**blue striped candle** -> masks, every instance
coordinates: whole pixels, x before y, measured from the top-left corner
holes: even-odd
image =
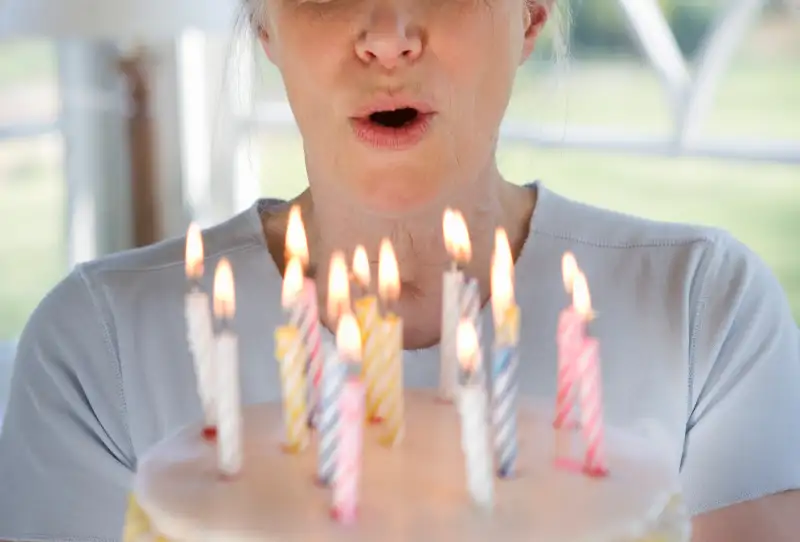
[[[494,445],[497,469],[497,475],[502,478],[507,478],[513,475],[518,453],[517,430],[517,385],[515,376],[517,363],[516,348],[512,346],[496,346],[494,353],[492,377],[493,388],[492,401],[492,418],[494,429]]]

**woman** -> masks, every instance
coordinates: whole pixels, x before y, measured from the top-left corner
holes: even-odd
[[[447,266],[440,221],[445,206],[461,208],[471,229],[474,256],[466,272],[479,278],[485,300],[488,296],[489,261],[495,226],[507,228],[517,264],[518,298],[524,314],[520,385],[525,393],[553,395],[554,339],[557,311],[567,303],[560,280],[561,254],[572,250],[588,277],[595,306],[603,315],[593,328],[603,345],[606,412],[621,425],[645,417],[656,418],[672,435],[671,455],[681,471],[697,542],[789,541],[800,528],[800,398],[800,337],[781,288],[762,262],[738,242],[720,231],[650,222],[580,205],[537,185],[519,187],[502,180],[494,158],[500,120],[506,108],[517,67],[529,56],[553,6],[546,0],[333,0],[256,0],[265,4],[250,7],[265,53],[280,70],[304,141],[310,189],[296,198],[306,217],[313,273],[324,280],[331,252],[363,243],[374,256],[381,236],[391,236],[400,261],[403,286],[399,309],[406,322],[407,374],[411,386],[436,385],[442,269]],[[182,317],[184,285],[183,240],[176,240],[80,266],[49,294],[34,313],[20,343],[9,408],[0,445],[0,538],[15,540],[111,540],[119,538],[131,476],[141,453],[171,430],[200,416]],[[264,202],[205,233],[207,270],[223,255],[232,260],[238,293],[236,326],[241,336],[243,397],[247,401],[273,400],[279,393],[269,331],[281,320],[280,289],[288,204]],[[319,280],[322,300],[326,281]]]

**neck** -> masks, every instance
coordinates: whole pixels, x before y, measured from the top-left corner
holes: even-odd
[[[450,260],[445,248],[442,229],[442,216],[446,207],[457,209],[463,213],[470,231],[473,258],[464,268],[466,275],[478,279],[484,303],[489,298],[490,267],[495,227],[502,226],[507,230],[515,259],[528,236],[529,223],[535,202],[535,192],[508,183],[502,179],[495,165],[491,165],[484,174],[459,184],[456,190],[447,191],[421,209],[399,216],[389,216],[373,213],[328,182],[311,182],[312,189],[305,191],[293,202],[301,206],[308,236],[310,255],[310,274],[316,278],[322,307],[326,307],[328,267],[332,252],[343,250],[350,264],[356,245],[364,245],[369,255],[373,280],[370,289],[374,294],[376,286],[379,242],[387,237],[394,247],[399,264],[401,284],[401,297],[395,305],[397,312],[404,320],[404,342],[406,348],[423,348],[439,342],[441,320],[442,272],[450,266]],[[267,219],[267,235],[270,249],[279,267],[283,271],[283,247],[286,217],[275,216]]]

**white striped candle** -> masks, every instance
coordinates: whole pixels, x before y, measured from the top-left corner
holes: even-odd
[[[235,476],[242,469],[242,429],[238,345],[238,339],[231,327],[235,311],[235,299],[233,274],[229,261],[223,257],[217,267],[214,280],[214,314],[221,326],[216,340],[218,431],[218,466],[223,476]]]
[[[322,392],[320,404],[320,412],[318,429],[319,433],[318,460],[318,480],[321,485],[330,486],[333,482],[336,470],[337,452],[339,440],[339,429],[341,424],[340,413],[340,400],[344,386],[347,367],[341,362],[334,348],[326,352],[324,359],[324,369],[322,375]]]

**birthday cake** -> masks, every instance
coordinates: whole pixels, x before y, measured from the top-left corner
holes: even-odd
[[[241,472],[231,479],[219,475],[215,444],[201,437],[201,425],[186,427],[153,448],[140,462],[134,486],[136,517],[130,513],[125,542],[156,540],[158,535],[171,542],[238,541],[400,542],[429,540],[463,542],[490,540],[560,542],[688,542],[690,524],[683,507],[675,469],[666,455],[657,427],[640,426],[627,432],[606,428],[607,477],[595,478],[554,465],[556,437],[576,438],[576,432],[558,436],[546,411],[523,402],[519,411],[519,460],[515,476],[494,481],[494,505],[489,509],[473,505],[467,493],[458,412],[455,406],[440,403],[432,393],[406,392],[406,435],[401,444],[391,449],[379,443],[379,427],[366,427],[363,446],[363,470],[358,519],[353,525],[340,525],[331,518],[331,491],[317,484],[314,443],[301,454],[287,454],[282,448],[283,435],[280,405],[254,405],[243,410],[243,457]],[[574,438],[575,452],[580,453],[580,439]]]
[[[396,260],[388,240],[381,245],[379,281],[381,300],[365,294],[355,301],[355,315],[349,311],[348,272],[342,253],[332,257],[330,297],[337,326],[336,346],[321,344],[314,283],[303,276],[300,258],[290,260],[284,279],[284,306],[290,313],[288,324],[275,329],[275,356],[280,366],[282,403],[242,406],[239,395],[237,339],[230,322],[235,309],[232,272],[226,259],[219,262],[214,283],[214,316],[219,322],[216,336],[209,336],[208,318],[196,279],[187,301],[189,341],[197,366],[200,397],[206,409],[203,422],[183,428],[151,449],[139,462],[124,533],[125,542],[302,542],[519,541],[556,542],[688,542],[690,521],[684,508],[675,463],[665,453],[669,440],[654,423],[623,430],[606,425],[603,415],[598,340],[587,333],[586,323],[593,317],[586,279],[570,254],[564,257],[565,286],[573,293],[573,304],[559,315],[556,407],[529,403],[517,395],[519,312],[511,287],[512,262],[506,238],[499,234],[493,267],[492,300],[496,330],[490,363],[484,363],[477,310],[480,306],[477,284],[455,268],[445,276],[441,370],[438,392],[404,390],[402,320],[390,310],[399,286]],[[197,266],[188,265],[187,278],[197,279]],[[369,268],[353,263],[357,276]],[[205,346],[214,345],[205,355],[199,355]]]

